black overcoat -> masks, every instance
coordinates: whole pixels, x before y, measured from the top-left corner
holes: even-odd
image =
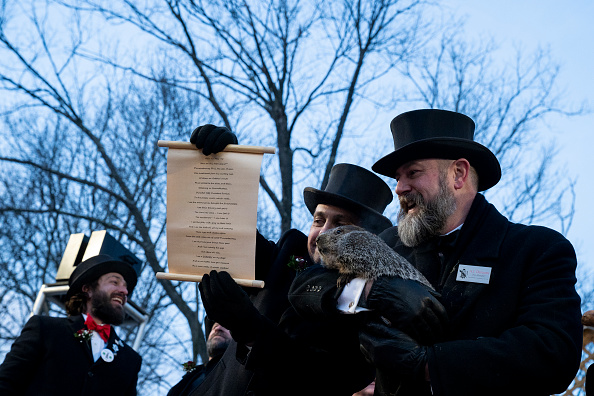
[[[94,362],[89,341],[81,342],[74,337],[75,332],[84,328],[84,320],[82,315],[65,318],[60,318],[34,315],[30,318],[13,344],[0,368],[0,394],[4,396],[16,395],[21,396],[121,396],[136,395],[137,376],[141,366],[141,358],[138,353],[120,339],[112,327],[106,348],[115,352],[113,361],[108,363],[101,358]]]
[[[188,395],[193,389],[195,381],[203,381],[210,372],[217,364],[222,356],[222,355],[213,357],[204,364],[197,365],[191,372],[187,372],[177,384],[171,388],[167,394],[167,396],[171,396]]]

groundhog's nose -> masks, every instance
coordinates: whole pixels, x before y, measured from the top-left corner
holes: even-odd
[[[325,238],[325,235],[322,233],[320,234],[316,237],[316,243],[318,246],[321,242],[322,244]]]
[[[317,248],[319,252],[323,252],[324,248],[324,241],[323,234],[320,234],[316,239],[316,248]]]

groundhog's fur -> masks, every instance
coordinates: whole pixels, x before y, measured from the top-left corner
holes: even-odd
[[[402,278],[415,280],[433,289],[431,285],[424,276],[403,257],[397,253],[376,235],[360,227],[352,225],[347,225],[334,228],[318,235],[316,242],[322,261],[322,265],[331,269],[338,269],[340,276],[338,280],[338,285],[345,284],[357,277],[365,279],[376,279],[381,275],[398,276]]]

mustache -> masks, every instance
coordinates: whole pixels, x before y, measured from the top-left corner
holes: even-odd
[[[110,299],[116,297],[117,297],[121,298],[124,303],[128,302],[127,301],[127,296],[125,294],[118,292],[114,292],[110,294]]]
[[[398,233],[401,240],[405,246],[416,246],[434,236],[438,236],[446,225],[449,217],[456,211],[456,200],[453,191],[448,190],[447,185],[445,181],[440,180],[438,194],[432,198],[424,198],[420,193],[413,191],[399,197],[401,207],[397,216],[398,222]],[[414,208],[415,209],[411,214],[410,210]]]
[[[400,204],[401,211],[407,212],[411,208],[417,206],[422,207],[426,207],[426,203],[424,197],[419,193],[414,192],[410,192],[404,195],[398,196]]]

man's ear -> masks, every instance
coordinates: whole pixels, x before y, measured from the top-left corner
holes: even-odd
[[[453,162],[454,174],[454,188],[459,189],[463,188],[466,183],[471,181],[469,180],[470,170],[470,163],[465,158],[461,158]]]
[[[92,291],[92,289],[90,285],[83,285],[81,289],[82,291],[83,292],[87,294],[90,298]]]

